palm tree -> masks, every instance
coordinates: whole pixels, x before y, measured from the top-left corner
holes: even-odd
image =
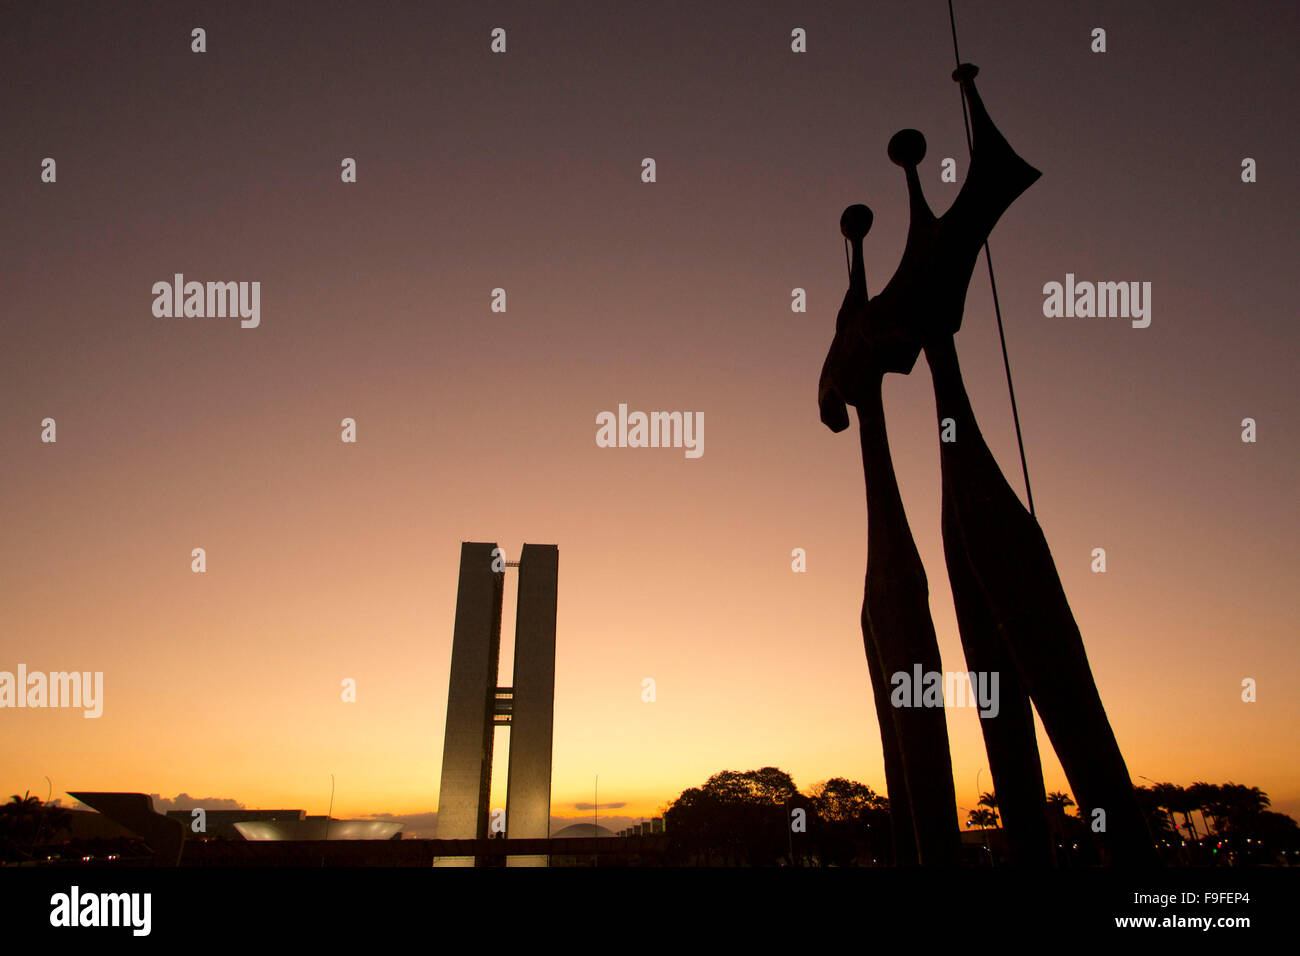
[[[35,824],[40,815],[42,804],[39,798],[31,795],[29,791],[20,796],[15,793],[11,798],[9,803],[0,808],[0,814],[3,814],[10,826],[20,830]]]
[[[1220,788],[1226,807],[1229,827],[1244,833],[1250,830],[1259,817],[1271,804],[1268,795],[1258,787],[1249,787],[1229,782]]]
[[[993,810],[981,808],[968,811],[968,826],[977,826],[983,829],[987,827],[995,827],[999,824],[997,815]]]
[[[1153,840],[1158,844],[1173,843],[1177,836],[1170,824],[1170,819],[1161,806],[1161,797],[1156,787],[1134,787],[1135,796],[1144,815],[1147,819]]]
[[[1156,805],[1166,814],[1170,829],[1176,836],[1179,828],[1173,815],[1176,809],[1181,804],[1180,796],[1182,788],[1172,783],[1162,782],[1154,785],[1151,789],[1155,798]]]
[[[1251,816],[1261,813],[1271,805],[1271,801],[1267,794],[1258,787],[1248,787],[1228,782],[1221,789],[1228,795],[1232,809],[1237,810]]]
[[[1220,830],[1220,820],[1223,815],[1223,801],[1220,786],[1198,781],[1188,788],[1188,792],[1195,802],[1195,806],[1201,813],[1203,825],[1208,835]],[[1214,824],[1212,828],[1208,817],[1214,817]]]
[[[39,835],[42,806],[40,799],[32,796],[28,792],[23,795],[13,795],[9,802],[0,807],[0,843],[5,849],[5,854],[16,854],[20,856],[31,856],[27,845],[34,844],[35,837]]]
[[[1189,835],[1192,841],[1197,842],[1199,837],[1191,817],[1191,812],[1197,807],[1197,800],[1184,788],[1179,786],[1174,788],[1170,796],[1172,801],[1169,805],[1169,809],[1182,815],[1183,819],[1183,828]]]
[[[1077,805],[1075,803],[1067,793],[1057,791],[1047,794],[1047,805],[1054,807],[1059,807],[1063,814],[1067,808]]]

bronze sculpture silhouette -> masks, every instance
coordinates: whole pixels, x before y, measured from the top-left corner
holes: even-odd
[[[869,321],[880,299],[868,301],[862,243],[871,223],[871,213],[864,205],[846,209],[840,227],[853,246],[850,285],[837,320],[837,332],[826,363],[849,372],[837,380],[838,393],[858,408],[869,526],[868,555],[861,623],[882,740],[896,859],[901,864],[955,865],[960,848],[945,717],[942,709],[891,707],[888,676],[921,664],[924,671],[939,671],[940,656],[928,605],[928,584],[908,524],[895,478],[885,427],[881,389],[885,372],[910,373],[921,347],[898,332],[898,323]],[[847,427],[848,417],[842,401],[838,408],[837,431]]]
[[[1109,858],[1116,863],[1153,863],[1154,851],[1125,766],[1096,689],[1083,645],[1041,529],[1008,485],[980,433],[962,383],[953,338],[960,327],[968,285],[980,248],[1002,214],[1041,174],[1018,156],[992,123],[973,83],[978,68],[964,63],[953,74],[970,104],[974,139],[969,174],[950,210],[936,219],[924,198],[916,168],[925,154],[925,138],[915,130],[902,130],[889,141],[889,158],[905,170],[912,218],[899,269],[877,297],[867,299],[860,243],[871,223],[866,207],[849,207],[841,221],[842,232],[854,246],[854,270],[819,384],[821,421],[837,433],[849,426],[846,403],[858,408],[868,493],[869,555],[863,627],[884,746],[891,810],[895,805],[895,780],[888,774],[891,760],[902,768],[899,796],[908,806],[919,845],[925,819],[918,815],[918,796],[930,815],[929,784],[908,771],[913,765],[934,768],[936,740],[920,745],[908,735],[882,687],[900,658],[927,666],[934,633],[925,607],[925,627],[916,611],[916,580],[924,594],[924,578],[897,494],[879,400],[879,377],[885,371],[909,372],[922,347],[932,371],[939,420],[951,419],[956,441],[941,441],[943,541],[964,653],[970,670],[1000,674],[1000,705],[997,715],[980,719],[1013,862],[1039,866],[1051,863],[1045,795],[1030,702],[1035,703],[1087,822],[1092,823]],[[872,555],[904,558],[901,572],[872,571]],[[912,584],[898,595],[873,593],[873,582],[889,582],[892,577]],[[951,799],[951,772],[947,767],[933,795]],[[874,493],[891,507],[872,509],[873,481],[884,485]],[[946,858],[920,853],[919,863],[944,862]],[[905,835],[898,862],[911,862]]]

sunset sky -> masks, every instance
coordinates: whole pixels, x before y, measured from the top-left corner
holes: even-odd
[[[104,671],[104,716],[54,710],[0,710],[0,794],[104,790],[185,793],[324,814],[335,775],[335,817],[436,809],[460,541],[556,543],[560,556],[552,813],[588,820],[595,775],[610,816],[647,816],[718,770],[779,766],[803,789],[835,775],[886,788],[859,622],[867,538],[861,459],[855,429],[835,436],[819,422],[815,387],[847,281],[838,216],[853,201],[872,206],[866,281],[877,293],[897,266],[907,227],[906,184],[884,149],[898,128],[918,127],[930,142],[920,178],[937,213],[960,188],[940,181],[941,158],[967,159],[946,3],[574,4],[9,4],[0,15],[3,336],[0,340],[0,669]],[[996,124],[1043,176],[1000,221],[991,242],[1036,506],[1134,782],[1237,781],[1267,790],[1277,810],[1300,813],[1297,557],[1295,110],[1295,4],[1043,3],[956,4],[962,51]],[[964,670],[943,560],[937,430],[928,368],[885,384],[890,440],[947,670]],[[957,344],[973,406],[1009,481],[1024,491],[987,277],[979,264]],[[704,412],[704,451],[596,447],[596,415],[619,407]],[[155,318],[152,283],[186,279],[261,282],[261,326],[226,318]],[[1152,282],[1152,321],[1043,317],[1043,285],[1078,280]],[[993,787],[974,710],[947,712],[959,806]],[[1069,788],[1040,726],[1047,790]],[[1089,52],[1093,27],[1107,29],[1107,53]],[[507,30],[507,53],[489,52],[490,30]],[[357,183],[340,182],[342,158],[357,159]],[[1258,421],[1258,443],[1241,442],[1242,418]],[[190,52],[192,28],[207,30],[207,53]],[[340,442],[342,418],[357,420],[357,443]],[[806,29],[808,53],[790,52],[793,28]],[[793,288],[807,289],[808,313],[791,312]],[[1108,573],[1089,571],[1095,547],[1106,548]],[[57,160],[57,182],[41,183],[42,158]],[[1258,182],[1242,183],[1242,158],[1257,160]],[[57,443],[41,443],[43,418],[57,420]],[[1241,702],[1242,679],[1258,680],[1257,702]],[[642,158],[656,159],[657,183],[641,182]],[[489,311],[495,287],[507,290],[507,312]],[[807,550],[807,573],[791,571],[793,548]],[[196,547],[206,549],[207,573],[190,572]],[[356,703],[339,699],[344,678],[357,681]]]

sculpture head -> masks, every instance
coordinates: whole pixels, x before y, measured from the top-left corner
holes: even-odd
[[[853,248],[849,288],[837,316],[835,334],[821,373],[818,398],[821,421],[834,432],[844,431],[850,423],[846,405],[858,405],[868,389],[879,389],[881,378],[888,372],[910,373],[920,352],[920,345],[908,331],[908,324],[900,309],[890,306],[896,297],[885,294],[869,300],[866,286],[862,243],[873,222],[873,215],[866,205],[856,204],[845,208],[840,221],[842,234]]]
[[[890,140],[887,149],[888,156],[894,164],[905,168],[918,166],[925,156],[927,147],[925,136],[919,131],[911,128],[898,131]]]
[[[871,228],[875,217],[869,207],[859,203],[846,207],[840,218],[840,228],[842,236],[851,243],[860,245]]]

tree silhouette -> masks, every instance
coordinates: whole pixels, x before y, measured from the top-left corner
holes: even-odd
[[[7,803],[0,807],[0,859],[12,860],[31,858],[36,842],[42,837],[48,839],[71,828],[71,817],[67,810],[54,804],[46,804],[26,791],[23,795],[13,795]]]
[[[810,803],[816,815],[811,824],[815,854],[819,863],[824,866],[851,864],[855,861],[874,862],[891,859],[892,853],[890,806],[888,799],[877,795],[869,786],[838,776],[814,786],[810,792]]]
[[[1221,789],[1218,785],[1197,781],[1188,790],[1202,816],[1202,822],[1207,835],[1213,834],[1220,826],[1219,820],[1225,815]]]
[[[808,813],[810,801],[799,793],[788,773],[772,766],[739,773],[725,770],[712,776],[702,787],[685,790],[665,811],[665,825],[674,849],[685,861],[761,866],[794,861],[794,837],[791,831],[792,810],[802,808]]]
[[[1241,865],[1281,861],[1290,862],[1293,854],[1300,854],[1300,827],[1288,816],[1271,812],[1269,795],[1257,787],[1228,783],[1219,785],[1198,781],[1186,788],[1169,782],[1135,788],[1135,795],[1147,816],[1154,839],[1170,862],[1203,865]],[[1192,815],[1195,811],[1201,813],[1201,830],[1197,829]]]
[[[968,826],[977,826],[981,829],[997,826],[999,821],[996,812],[990,809],[982,808],[968,811]]]
[[[840,777],[836,777],[814,786],[810,794],[813,806],[821,819],[830,822],[845,822],[860,819],[866,811],[881,808],[888,809],[888,800],[878,796],[866,785]]]
[[[680,865],[768,866],[812,863],[819,866],[871,865],[894,860],[889,801],[864,784],[839,776],[812,786],[806,795],[799,792],[789,774],[773,766],[742,772],[725,770],[711,776],[702,786],[686,789],[664,809],[671,861]],[[1156,845],[1165,863],[1187,865],[1251,865],[1300,861],[1300,826],[1288,816],[1270,811],[1270,798],[1261,788],[1232,783],[1215,785],[1199,781],[1188,788],[1170,783],[1134,788],[1135,801],[1147,819]],[[1052,820],[1057,866],[1092,866],[1101,863],[1086,815],[1070,816],[1065,810],[1076,805],[1070,793],[1057,791],[1046,795],[1045,807]],[[980,793],[978,808],[968,811],[967,827],[985,829],[1002,826],[996,791]],[[39,802],[17,798],[0,811],[0,818],[33,809]],[[794,829],[792,811],[803,810],[804,827]],[[1191,826],[1191,812],[1202,812],[1202,827]],[[1198,836],[1185,840],[1180,834],[1185,831]]]
[[[808,796],[799,792],[788,773],[772,766],[743,772],[725,770],[710,777],[702,786],[685,790],[663,812],[673,861],[680,864],[771,866],[783,864],[798,865],[811,861],[825,867],[889,861],[893,852],[889,802],[866,785],[839,776],[814,786]],[[802,810],[802,824],[796,828],[797,810]]]
[[[1167,821],[1167,827],[1177,838],[1178,828],[1174,815],[1175,808],[1181,804],[1180,792],[1181,788],[1171,783],[1161,782],[1153,785],[1151,789],[1157,805],[1165,814]]]
[[[1051,806],[1060,808],[1063,813],[1069,807],[1075,806],[1075,803],[1067,793],[1056,791],[1048,794],[1047,803]]]

